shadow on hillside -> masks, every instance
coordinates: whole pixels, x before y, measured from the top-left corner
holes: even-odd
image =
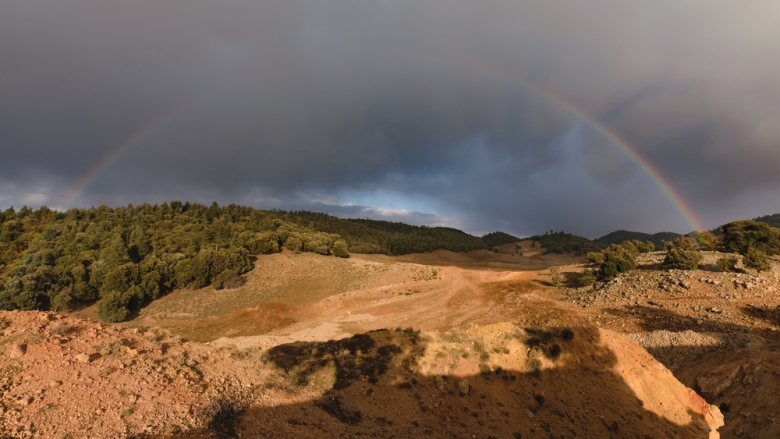
[[[471,438],[656,437],[708,437],[700,426],[704,418],[693,413],[680,425],[645,409],[642,402],[614,369],[617,361],[613,352],[603,347],[597,329],[589,327],[528,331],[529,361],[513,370],[481,366],[481,373],[464,377],[451,375],[429,376],[416,372],[418,359],[425,353],[427,342],[414,330],[378,330],[343,340],[320,343],[293,343],[272,348],[267,354],[265,367],[276,367],[283,378],[273,389],[254,389],[255,394],[265,391],[288,392],[293,395],[309,391],[329,375],[331,384],[322,396],[305,402],[239,410],[229,403],[217,402],[208,416],[212,420],[208,429],[173,437],[182,438],[320,438],[364,437],[405,438],[414,437]],[[541,367],[554,361],[555,367]]]
[[[706,333],[715,339],[713,344],[704,344],[707,340],[687,340],[677,337],[675,341],[677,345],[662,345],[659,339],[656,346],[648,346],[644,348],[659,361],[673,371],[677,370],[706,353],[721,349],[747,348],[751,341],[751,336],[765,337],[765,334],[759,334],[751,330],[746,326],[720,320],[710,314],[710,318],[698,318],[682,315],[670,309],[647,306],[629,306],[621,309],[607,309],[608,314],[616,317],[637,319],[640,333],[656,331],[668,331],[674,333],[678,333],[689,330],[698,333]]]
[[[767,308],[750,305],[747,305],[739,308],[742,312],[752,317],[763,321],[776,327],[780,327],[780,306],[773,308]]]

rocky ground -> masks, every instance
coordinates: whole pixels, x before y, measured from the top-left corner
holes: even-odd
[[[723,273],[715,270],[714,261],[723,254],[705,252],[705,257],[700,269],[691,271],[669,269],[661,265],[663,254],[659,252],[640,257],[638,269],[620,276],[608,283],[582,288],[564,288],[555,295],[585,315],[586,319],[596,325],[623,333],[637,342],[672,371],[683,383],[695,389],[710,402],[724,409],[726,424],[720,431],[724,437],[780,438],[780,425],[774,422],[779,415],[780,375],[780,264],[773,260],[773,271],[759,274],[745,269],[735,273]],[[580,267],[569,267],[569,278],[573,286]]]
[[[552,288],[548,270],[499,271],[496,264],[476,269],[461,255],[428,254],[419,257],[434,266],[380,256],[342,260],[284,253],[260,262],[278,270],[256,270],[242,289],[182,291],[166,296],[125,325],[108,325],[85,318],[92,310],[81,310],[81,318],[36,312],[0,312],[0,437],[93,438],[401,437],[496,438],[601,437],[722,437],[778,438],[779,434],[780,314],[778,263],[770,273],[719,273],[714,270],[715,253],[708,254],[697,271],[671,270],[661,265],[662,253],[643,255],[638,268],[607,283],[579,289],[575,284],[585,266],[581,263],[560,267],[566,287]],[[537,255],[514,255],[522,249],[509,248],[506,260],[525,258],[524,267]],[[192,333],[209,344],[184,340]],[[158,329],[155,322],[167,323],[168,329]],[[467,268],[448,265],[453,260]]]
[[[505,323],[439,333],[408,330],[380,330],[335,341],[284,344],[263,348],[238,349],[223,343],[221,347],[185,341],[155,329],[130,330],[81,319],[37,312],[1,312],[3,357],[0,361],[0,433],[1,437],[92,438],[161,437],[219,438],[236,437],[397,437],[525,438],[534,437],[717,437],[715,429],[723,423],[719,410],[677,381],[671,373],[633,342],[610,331],[589,327],[529,329]]]

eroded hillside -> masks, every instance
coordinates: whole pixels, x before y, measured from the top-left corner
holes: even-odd
[[[718,437],[713,430],[720,425],[719,413],[633,342],[614,333],[592,327],[525,328],[507,323],[440,332],[417,331],[412,329],[380,330],[328,342],[300,342],[241,349],[227,345],[220,347],[184,341],[159,330],[132,330],[41,312],[3,312],[2,381],[2,434],[9,437],[340,437],[513,437],[558,436],[597,437],[650,435],[654,437]]]
[[[643,437],[716,437],[722,407],[726,424],[718,431],[725,437],[775,437],[778,387],[776,271],[760,275],[713,272],[715,254],[706,254],[699,271],[670,270],[660,265],[661,253],[641,255],[637,269],[594,287],[574,287],[585,266],[581,258],[544,254],[544,250],[526,243],[504,245],[495,252],[458,254],[443,252],[395,257],[376,255],[342,259],[286,252],[259,258],[245,285],[232,289],[180,290],[159,299],[124,324],[110,325],[77,318],[96,314],[92,306],[68,318],[49,313],[4,312],[2,346],[4,428],[10,437],[168,437],[506,437]],[[547,266],[563,264],[559,271],[564,287],[553,288]]]

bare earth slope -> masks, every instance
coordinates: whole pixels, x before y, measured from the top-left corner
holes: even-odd
[[[758,277],[743,273],[716,273],[710,268],[718,254],[707,254],[701,271],[668,270],[658,264],[662,254],[643,256],[639,268],[610,283],[586,288],[574,287],[585,262],[576,258],[545,259],[542,249],[510,245],[498,252],[459,254],[440,252],[398,258],[360,255],[347,259],[288,253],[259,258],[245,286],[231,290],[177,291],[151,304],[123,325],[111,325],[41,313],[4,313],[0,341],[4,435],[11,437],[166,437],[429,437],[717,437],[721,406],[726,424],[718,430],[725,437],[776,438],[780,430],[776,423],[780,351],[777,268]],[[547,267],[559,263],[566,288],[552,288]],[[94,315],[94,307],[74,313],[82,317]]]
[[[714,430],[720,423],[719,411],[676,380],[671,373],[636,344],[613,333],[591,327],[558,328],[530,331],[509,323],[439,333],[408,330],[381,330],[336,341],[287,343],[268,348],[235,349],[187,342],[158,330],[133,331],[74,318],[35,312],[3,312],[2,388],[0,434],[6,437],[309,437],[551,437],[718,437]]]

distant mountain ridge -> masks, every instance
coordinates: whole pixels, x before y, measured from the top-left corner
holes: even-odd
[[[683,235],[671,232],[661,232],[653,234],[621,230],[610,233],[595,240],[595,241],[605,245],[616,244],[636,239],[643,242],[648,241],[652,242],[658,250],[662,245],[662,241],[671,241]]]
[[[759,217],[754,219],[754,221],[761,222],[768,224],[773,227],[780,228],[780,213],[776,213],[778,214],[767,215]]]

